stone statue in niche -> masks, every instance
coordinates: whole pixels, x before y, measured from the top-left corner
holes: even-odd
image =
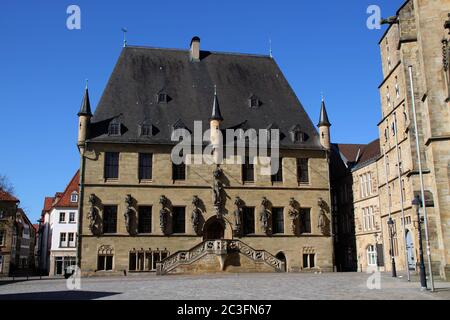
[[[269,205],[269,202],[266,197],[263,197],[261,205],[260,214],[261,227],[263,232],[267,234],[269,233],[269,222],[270,214],[268,209]]]
[[[126,199],[125,200],[126,206],[126,210],[124,214],[126,228],[127,232],[131,235],[134,235],[135,233],[133,229],[133,214],[132,205],[133,199],[131,195],[127,195]]]
[[[89,228],[93,235],[98,235],[100,232],[100,228],[99,217],[97,209],[95,208],[95,204],[96,198],[95,194],[91,194],[88,201],[90,205],[90,208],[88,214],[89,224]]]
[[[297,222],[300,216],[300,212],[296,205],[297,204],[295,199],[293,198],[291,198],[289,202],[288,213],[288,215],[291,221],[291,229],[294,235],[295,233],[296,235],[296,229]]]
[[[236,197],[234,204],[236,207],[235,211],[234,212],[234,230],[236,235],[237,235],[241,234],[242,228],[242,200],[239,198],[241,197]]]
[[[168,203],[168,198],[167,200],[166,196],[162,195],[159,202],[160,202],[161,208],[159,213],[160,215],[160,226],[161,230],[164,234],[166,233],[167,225],[167,219],[168,211],[167,207]]]
[[[221,216],[221,210],[223,203],[222,195],[223,191],[223,185],[219,178],[221,178],[223,173],[222,169],[218,166],[213,173],[213,205],[216,212],[217,217],[220,218]]]
[[[191,222],[195,233],[198,234],[199,232],[200,221],[201,215],[202,213],[200,209],[201,201],[198,196],[194,196],[192,202],[194,208],[192,212],[191,218]]]
[[[327,205],[323,198],[319,198],[318,204],[319,208],[318,228],[321,230],[322,234],[326,234],[327,232],[328,223],[326,213],[327,209]]]

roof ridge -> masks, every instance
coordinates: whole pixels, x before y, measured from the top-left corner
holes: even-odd
[[[258,57],[263,58],[268,58],[273,59],[270,55],[254,53],[246,53],[236,52],[222,51],[200,50],[200,52],[205,52],[213,54],[229,55],[242,56]],[[158,47],[139,45],[126,45],[128,46],[123,49],[125,50],[129,48],[145,49],[154,50],[161,50],[176,51],[189,53],[189,49],[172,48]]]
[[[61,194],[61,196],[58,200],[58,202],[52,207],[58,207],[58,206],[68,191],[70,187],[75,180],[79,174],[79,171],[81,170],[77,170],[75,174],[67,185],[65,189]]]

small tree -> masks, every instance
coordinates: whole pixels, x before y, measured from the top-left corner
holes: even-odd
[[[5,175],[1,175],[0,173],[0,189],[2,189],[6,192],[12,195],[15,193],[14,188],[12,184],[9,180],[7,176]]]

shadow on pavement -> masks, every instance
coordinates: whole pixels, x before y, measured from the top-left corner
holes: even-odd
[[[30,293],[12,294],[0,295],[0,301],[29,300],[35,301],[38,300],[93,300],[111,296],[121,294],[119,293],[98,292],[84,291],[59,291],[57,292],[40,292]]]

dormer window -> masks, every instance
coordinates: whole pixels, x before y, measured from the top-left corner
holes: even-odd
[[[78,201],[78,194],[75,192],[71,194],[71,202],[73,203],[77,203]]]
[[[157,94],[157,103],[161,103],[163,104],[168,103],[168,99],[169,99],[167,94],[164,92],[162,91]]]
[[[121,123],[117,119],[113,119],[115,120],[112,120],[110,124],[109,123],[108,134],[111,136],[120,136],[121,134]]]
[[[146,125],[146,124],[141,126],[141,136],[148,137],[152,136],[152,126],[150,125]]]
[[[252,95],[249,99],[249,107],[255,109],[260,107],[261,103],[261,101],[254,95]]]
[[[291,140],[295,143],[302,143],[307,141],[309,137],[308,136],[307,134],[302,131],[298,125],[291,129]]]

